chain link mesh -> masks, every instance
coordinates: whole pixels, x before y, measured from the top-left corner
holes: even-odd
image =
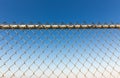
[[[118,29],[110,29],[104,28],[106,29],[101,29],[97,28],[99,29],[0,29],[0,78],[120,78],[120,30]]]

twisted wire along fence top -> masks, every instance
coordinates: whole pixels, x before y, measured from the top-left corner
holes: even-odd
[[[37,24],[0,24],[0,29],[68,29],[66,28],[70,29],[69,28],[75,29],[73,28],[77,29],[81,29],[84,28],[82,29],[93,28],[100,28],[98,29],[103,28],[120,28],[120,24],[109,24],[111,25],[106,24],[100,25],[102,24],[92,24],[94,25],[90,24],[82,24],[68,25],[70,24],[66,25],[54,25],[50,24],[52,25],[48,24],[50,25],[44,24],[41,25]]]

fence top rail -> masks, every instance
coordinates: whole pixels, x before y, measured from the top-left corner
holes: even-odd
[[[103,25],[99,24],[101,25],[95,25],[87,24],[83,24],[69,25],[70,24],[66,25],[50,25],[42,24],[44,25],[34,24],[0,24],[0,29],[90,29],[91,28],[96,29],[99,28],[100,29],[109,28],[107,29],[111,28],[115,28],[119,29],[120,28],[120,24],[115,24],[117,25],[113,24],[109,24],[111,25],[106,24],[105,26],[105,24]]]

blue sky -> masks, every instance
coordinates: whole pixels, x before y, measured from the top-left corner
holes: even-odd
[[[7,21],[8,23],[12,23],[14,21],[18,22],[16,23],[20,23],[22,22],[27,23],[32,21],[33,23],[37,23],[39,21],[43,23],[47,22],[52,23],[54,22],[59,23],[62,21],[66,23],[70,22],[74,23],[77,22],[81,23],[82,21],[86,21],[88,23],[92,22],[92,21],[96,23],[99,22],[103,23],[105,22],[110,23],[112,20],[115,23],[119,23],[120,17],[120,8],[119,10],[120,4],[119,6],[120,1],[118,0],[0,0],[0,23]]]
[[[66,76],[69,76],[69,78],[75,78],[76,76],[79,78],[84,78],[88,77],[93,78],[100,77],[113,78],[114,75],[117,78],[119,77],[120,63],[119,61],[120,51],[119,45],[120,41],[120,33],[119,29],[71,29],[73,30],[67,29],[52,29],[48,30],[44,29],[38,30],[24,30],[20,29],[16,30],[6,29],[7,30],[0,29],[0,76],[1,78],[4,73],[5,77],[12,77],[13,73],[16,75],[12,78],[19,78],[22,76],[27,76],[21,78],[29,78],[31,77],[28,76],[33,75],[33,71],[37,77],[34,77],[31,78],[35,78],[39,77],[44,78],[48,78],[49,75],[54,72],[53,76],[60,76],[60,78],[66,78]],[[115,23],[119,23],[120,17],[120,1],[118,0],[0,0],[0,23],[6,21],[11,24],[14,20],[18,23],[25,22],[23,23],[28,23],[32,21],[34,22],[32,23],[36,23],[39,21],[43,23],[47,22],[52,23],[56,22],[58,24],[62,21],[66,23],[70,22],[74,23],[77,22],[82,23],[80,22],[85,21],[88,23],[93,22],[97,23],[98,22],[104,23],[105,22],[109,23],[112,21]],[[61,74],[62,70],[64,72]],[[41,77],[42,76],[46,76],[45,77]],[[10,68],[10,70],[7,69]],[[45,74],[42,73],[44,72]]]

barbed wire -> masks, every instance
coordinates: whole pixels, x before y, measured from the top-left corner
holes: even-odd
[[[74,24],[68,25],[70,24],[66,25],[51,25],[53,24],[49,25],[45,24],[41,25],[37,24],[0,24],[0,29],[22,29],[20,28],[25,29],[65,29],[70,28],[74,29],[75,27],[75,29],[82,28],[87,28],[85,29],[89,28],[87,29],[94,28],[120,28],[120,24],[113,24],[107,25],[108,24],[104,25],[106,24],[102,25],[92,24],[94,25],[88,24],[78,24],[72,25]]]

